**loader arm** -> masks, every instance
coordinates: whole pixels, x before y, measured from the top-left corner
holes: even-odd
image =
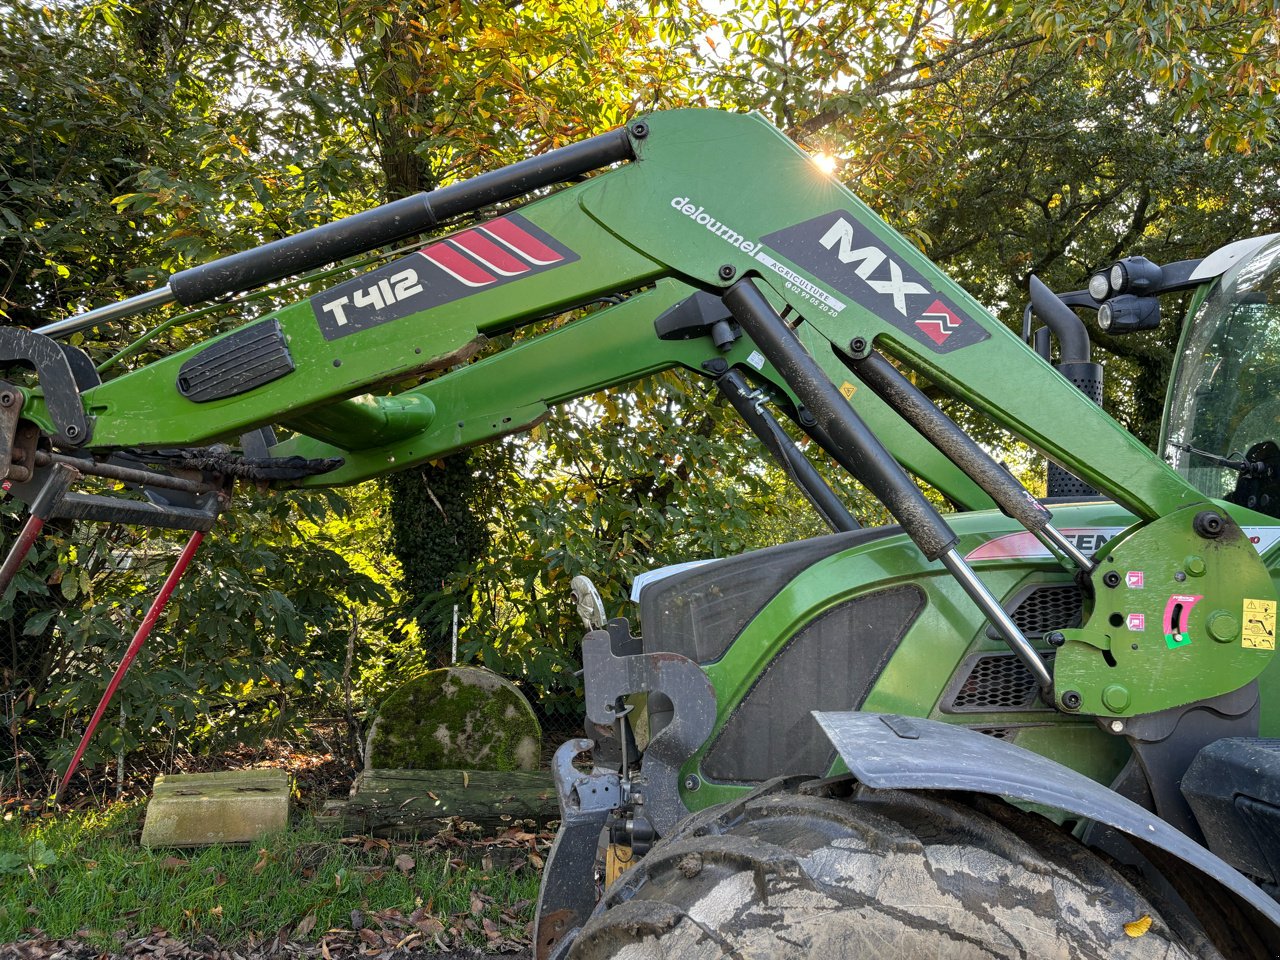
[[[724,290],[742,276],[757,275],[779,305],[804,318],[805,335],[843,351],[854,337],[866,338],[926,376],[939,388],[974,407],[1143,518],[1156,519],[1201,498],[1184,480],[1059,376],[947,276],[761,117],[688,109],[652,116],[643,139],[633,140],[636,159],[497,219],[425,246],[423,250],[228,333],[82,392],[83,405],[95,422],[92,445],[100,448],[192,445],[225,439],[462,361],[492,336],[603,297],[634,293],[667,276],[700,289]],[[24,413],[52,434],[56,430],[37,393]]]
[[[687,110],[654,115],[608,136],[593,160],[620,165],[515,210],[430,242],[419,251],[216,338],[101,384],[80,384],[78,399],[91,425],[92,440],[68,438],[67,396],[24,391],[23,417],[82,451],[187,446],[231,439],[262,426],[283,425],[299,433],[267,453],[345,460],[304,483],[347,483],[527,427],[558,401],[674,365],[698,370],[715,352],[716,328],[654,337],[653,318],[694,290],[716,294],[747,338],[728,344],[724,359],[772,384],[809,431],[889,508],[929,561],[942,561],[1061,709],[1117,719],[1188,704],[1241,688],[1262,672],[1273,652],[1242,645],[1239,620],[1245,603],[1275,597],[1267,572],[1238,526],[1027,347],[925,257],[759,116]],[[964,506],[980,503],[973,484],[1054,548],[1092,582],[1092,605],[1081,628],[1063,632],[1052,673],[955,549],[956,535],[895,461],[894,455]],[[172,277],[165,297],[208,299],[315,266],[367,246],[416,232],[412,210],[463,213],[575,175],[556,162],[550,179],[498,172],[494,189],[454,185],[434,208],[431,196],[374,210],[369,231],[320,229]],[[934,408],[886,356],[1003,427],[1131,511],[1139,521],[1092,557],[1081,556],[1051,524],[1049,512]],[[461,366],[487,339],[608,296],[624,302],[474,365]],[[365,399],[372,390],[454,368],[408,394]],[[1133,614],[1153,626],[1138,642],[1119,627]],[[1143,591],[1113,589],[1129,571],[1143,571]],[[931,453],[904,420],[942,453]]]
[[[800,404],[771,365],[760,357],[748,339],[738,339],[725,351],[715,349],[705,337],[663,340],[655,336],[653,319],[695,294],[695,289],[676,280],[664,279],[618,304],[601,309],[562,327],[435,378],[384,403],[388,405],[422,400],[436,414],[429,426],[383,442],[369,442],[368,422],[360,421],[361,430],[334,431],[334,406],[281,421],[297,434],[273,448],[275,455],[344,459],[342,467],[298,481],[300,486],[332,486],[361,481],[385,473],[390,463],[404,468],[509,434],[529,430],[559,404],[677,366],[707,378],[707,364],[715,358],[750,373],[794,420]],[[893,454],[910,471],[925,480],[962,509],[990,509],[991,499],[944,455],[910,431],[883,401],[869,393],[858,399],[861,414],[877,428],[900,437]],[[834,357],[828,360],[833,376],[841,374]],[[369,397],[364,406],[378,403]]]

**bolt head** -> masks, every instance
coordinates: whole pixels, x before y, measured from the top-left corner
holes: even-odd
[[[1127,688],[1119,684],[1110,684],[1102,692],[1102,700],[1107,709],[1119,713],[1129,706],[1131,699],[1131,695]]]
[[[1200,536],[1207,539],[1214,539],[1221,535],[1225,527],[1223,517],[1211,510],[1198,512],[1193,519],[1193,529]]]
[[[731,280],[736,274],[736,268],[730,264],[725,264],[720,267],[718,272],[719,276],[722,280]]]
[[[1236,617],[1226,610],[1216,610],[1207,618],[1206,629],[1212,639],[1220,643],[1230,643],[1238,637],[1240,632],[1240,624]]]
[[[1113,720],[1109,725],[1110,730],[1114,733],[1121,733],[1124,729],[1124,723],[1119,720]]]

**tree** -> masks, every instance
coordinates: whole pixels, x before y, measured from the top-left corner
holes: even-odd
[[[696,78],[713,102],[749,106],[771,112],[791,135],[803,141],[830,135],[847,142],[849,129],[889,113],[910,96],[958,81],[967,71],[1016,51],[1082,60],[1113,73],[1126,72],[1148,79],[1153,93],[1176,94],[1179,118],[1192,117],[1205,128],[1207,145],[1245,151],[1275,140],[1280,65],[1265,53],[1280,44],[1280,18],[1273,3],[1160,0],[995,0],[859,0],[852,2],[787,3],[780,0],[749,0],[713,14],[697,5],[669,4],[671,18],[662,24],[666,40],[685,47],[699,67]]]

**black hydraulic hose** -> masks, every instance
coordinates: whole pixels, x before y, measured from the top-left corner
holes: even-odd
[[[434,191],[424,192],[172,275],[167,284],[177,302],[188,306],[233,293],[244,291],[421,233],[450,218],[475,211],[489,205],[522,196],[534,190],[570,180],[616,162],[633,159],[632,132],[624,127]]]
[[[856,413],[749,277],[736,283],[722,297],[735,318],[799,398],[832,443],[832,453],[842,465],[862,481],[890,511],[926,557],[935,561],[953,548],[958,538],[933,506]]]
[[[1006,470],[992,458],[883,356],[868,346],[865,356],[855,357],[838,350],[837,355],[851,371],[986,492],[1005,514],[1017,520],[1031,531],[1041,530],[1051,522],[1051,514]]]
[[[827,525],[835,532],[844,532],[859,529],[860,525],[810,462],[785,433],[775,418],[758,404],[755,394],[739,372],[730,368],[715,380],[717,387],[796,484]]]

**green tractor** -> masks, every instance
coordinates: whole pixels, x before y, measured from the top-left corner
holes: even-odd
[[[173,275],[161,289],[32,331],[0,330],[0,360],[34,368],[34,378],[0,385],[0,471],[32,516],[0,572],[10,578],[46,517],[137,523],[194,531],[170,587],[240,480],[282,487],[349,484],[535,426],[555,404],[677,365],[713,381],[831,526],[832,535],[649,575],[636,588],[642,636],[624,619],[606,620],[585,579],[574,584],[589,630],[582,643],[587,735],[560,746],[554,762],[562,816],[536,912],[535,957],[569,957],[1271,957],[1280,951],[1280,740],[1274,566],[1280,564],[1280,401],[1269,383],[1280,369],[1280,239],[1263,237],[1164,268],[1133,256],[1059,297],[1033,279],[1024,343],[761,117],[677,110],[506,168]],[[417,251],[184,351],[102,381],[88,357],[58,338],[175,300],[188,306],[272,282],[425,232],[435,234]],[[1091,309],[1111,332],[1152,327],[1167,292],[1191,296],[1158,456],[1101,411],[1101,373],[1074,307]],[[909,373],[1002,427],[1051,459],[1050,498],[1039,501],[928,399]],[[776,410],[882,501],[898,525],[863,529],[778,425]],[[579,307],[573,322],[468,363],[489,337]],[[132,494],[108,496],[75,488],[98,477],[127,482]],[[933,486],[956,510],[942,516],[914,478]]]

